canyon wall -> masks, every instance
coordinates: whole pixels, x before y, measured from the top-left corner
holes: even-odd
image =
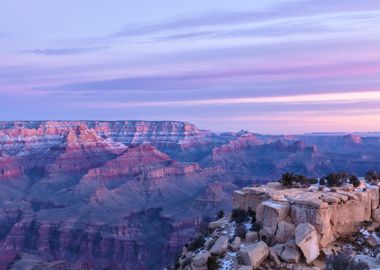
[[[361,174],[370,169],[380,169],[380,141],[376,138],[352,136],[274,136],[255,134],[246,131],[219,133],[199,129],[190,123],[165,121],[28,121],[22,122],[0,122],[0,269],[4,269],[19,254],[26,252],[50,261],[64,260],[78,269],[103,269],[107,267],[114,269],[160,269],[169,264],[201,223],[214,218],[217,211],[232,209],[232,192],[241,187],[278,178],[284,172],[288,171],[313,176],[323,175],[330,172],[344,170]]]

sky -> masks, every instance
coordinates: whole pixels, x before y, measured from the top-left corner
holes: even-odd
[[[217,131],[238,131],[242,129],[260,133],[279,134],[291,134],[309,132],[329,132],[380,131],[380,0],[336,0],[332,1],[302,0],[268,0],[264,1],[236,0],[179,1],[175,0],[147,1],[105,0],[11,0],[0,0],[0,120],[177,120],[191,122],[202,128]]]

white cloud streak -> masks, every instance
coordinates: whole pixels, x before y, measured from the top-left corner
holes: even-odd
[[[303,104],[307,103],[311,104],[334,103],[348,103],[357,102],[380,101],[380,91],[368,91],[366,92],[334,93],[322,94],[297,95],[265,97],[247,97],[231,98],[209,99],[184,100],[168,101],[127,102],[117,102],[87,103],[88,107],[105,108],[151,107],[160,107],[173,106],[177,107],[184,106],[199,106],[228,105],[251,104]]]

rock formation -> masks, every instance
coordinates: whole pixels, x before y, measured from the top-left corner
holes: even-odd
[[[289,222],[297,226],[306,223],[311,224],[318,234],[320,246],[324,247],[339,238],[357,231],[362,222],[372,220],[372,213],[375,213],[379,206],[379,187],[375,186],[368,186],[364,189],[349,190],[346,188],[334,188],[334,192],[327,188],[316,188],[318,187],[285,189],[279,188],[277,184],[270,183],[266,185],[258,187],[245,188],[234,193],[234,207],[245,209],[251,208],[256,211],[258,221],[262,222],[264,228],[269,234],[274,236],[280,226],[281,231],[283,225],[279,226],[280,221]],[[295,233],[301,230],[298,226]]]
[[[262,186],[248,187],[235,191],[233,201],[236,208],[231,215],[209,223],[210,232],[203,232],[204,237],[209,240],[195,249],[186,248],[182,254],[183,259],[175,265],[174,269],[269,269],[309,269],[320,270],[324,269],[327,258],[339,252],[350,255],[354,263],[362,262],[368,265],[370,269],[377,269],[380,265],[380,223],[376,220],[379,209],[379,186],[363,182],[356,188],[348,184],[341,187],[329,188],[323,186],[313,185],[307,188],[286,188],[277,182],[272,182]],[[193,259],[198,258],[202,253],[202,263],[195,264]],[[207,244],[216,241],[212,248]],[[220,252],[214,252],[216,246]],[[221,250],[221,239],[224,244]],[[226,242],[230,243],[227,248]]]

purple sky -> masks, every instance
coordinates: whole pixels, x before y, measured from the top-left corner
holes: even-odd
[[[14,0],[2,3],[0,13],[0,120],[80,119],[117,120],[131,119],[158,120],[179,120],[192,122],[202,128],[223,131],[246,129],[263,133],[298,133],[314,131],[380,131],[380,1],[374,0],[297,1],[293,0],[244,1],[185,1],[165,0],[161,1],[87,0],[42,0],[28,1]]]

